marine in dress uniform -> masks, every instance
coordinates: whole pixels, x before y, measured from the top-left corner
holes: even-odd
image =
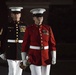
[[[27,63],[26,57],[28,54],[28,61],[32,64],[30,65],[31,75],[48,75],[50,74],[50,70],[51,64],[56,64],[56,44],[55,40],[51,27],[47,25],[43,24],[42,25],[43,19],[43,14],[46,10],[43,8],[35,8],[37,9],[33,9],[29,12],[33,13],[33,19],[35,23],[36,24],[33,24],[27,27],[26,30],[25,35],[24,33],[24,38],[22,46],[22,51],[21,53],[22,57],[23,65],[26,66],[26,61]]]
[[[8,75],[22,75],[22,70],[19,66],[21,61],[21,45],[23,41],[24,31],[25,33],[26,26],[21,20],[20,22],[21,14],[21,9],[23,9],[23,7],[9,7],[10,10],[11,8],[11,16],[13,20],[10,22],[9,23],[7,27],[8,27],[7,30],[7,43],[6,50],[7,48],[6,52],[6,56],[8,63],[9,68],[9,72]]]

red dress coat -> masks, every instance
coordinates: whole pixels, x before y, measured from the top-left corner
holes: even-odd
[[[52,30],[50,26],[46,25],[39,25],[41,26],[34,25],[30,25],[32,26],[28,26],[26,29],[24,36],[22,47],[22,52],[26,52],[27,53],[29,57],[29,61],[31,64],[38,65],[38,66],[42,65],[47,66],[45,65],[51,64],[51,51],[56,50],[56,44]],[[48,46],[48,48],[43,48],[46,46]],[[35,49],[38,47],[40,47],[40,49]],[[32,46],[33,46],[33,48],[29,47]]]

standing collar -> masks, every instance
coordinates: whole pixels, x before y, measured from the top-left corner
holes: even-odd
[[[41,28],[42,26],[43,25],[38,25],[34,24],[35,27],[37,27]]]

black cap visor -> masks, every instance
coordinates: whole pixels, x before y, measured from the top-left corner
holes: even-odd
[[[33,17],[42,17],[44,15],[42,14],[33,14]]]
[[[12,11],[12,13],[17,14],[21,13],[21,11]]]

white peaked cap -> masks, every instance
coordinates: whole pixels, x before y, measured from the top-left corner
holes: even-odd
[[[32,13],[35,14],[42,14],[47,10],[43,8],[36,8],[29,11]]]
[[[8,8],[12,10],[10,11],[21,11],[22,8],[23,10],[23,7],[10,7]]]

